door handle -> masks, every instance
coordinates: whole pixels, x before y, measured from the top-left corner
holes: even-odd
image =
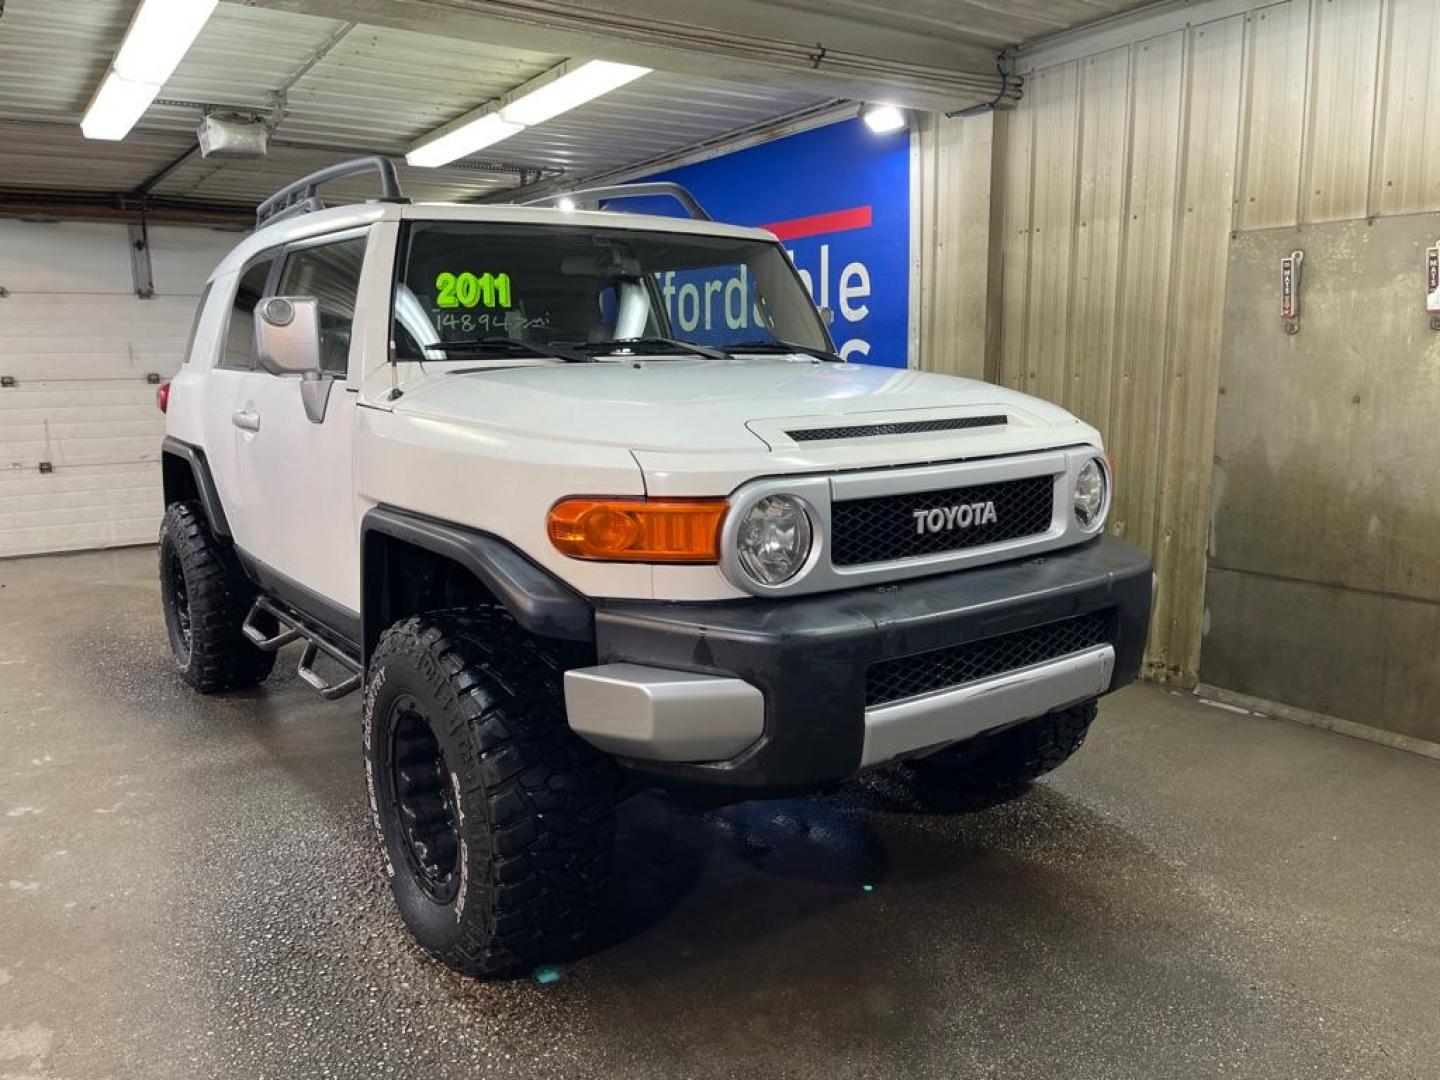
[[[257,412],[250,410],[238,410],[232,414],[232,422],[235,427],[250,432],[258,432],[260,428],[260,417]]]

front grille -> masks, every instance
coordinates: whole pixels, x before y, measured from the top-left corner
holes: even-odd
[[[832,566],[854,566],[965,549],[1047,532],[1052,522],[1054,477],[1046,475],[951,489],[837,502],[832,506]],[[971,514],[972,522],[967,525],[946,521],[939,530],[921,529],[915,513],[993,502],[993,521],[988,514]]]
[[[949,689],[1078,652],[1113,641],[1115,620],[1113,609],[1086,614],[977,641],[898,658],[877,661],[869,666],[866,687],[866,707],[881,705],[932,692]]]
[[[1009,421],[1006,415],[999,414],[919,421],[895,422],[825,428],[797,429],[785,433],[795,442],[830,441],[851,438],[861,438],[934,432],[1006,425]]]

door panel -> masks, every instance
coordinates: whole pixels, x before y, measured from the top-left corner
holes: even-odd
[[[316,425],[305,414],[298,378],[250,374],[235,409],[255,415],[257,431],[231,427],[236,444],[243,536],[237,528],[237,542],[249,555],[301,585],[352,612],[359,611],[358,523],[354,521],[351,493],[351,437],[355,396],[334,379],[324,421]]]
[[[295,247],[284,253],[273,295],[316,297],[320,311],[322,376],[331,386],[323,422],[310,421],[302,402],[299,376],[279,376],[260,370],[246,374],[236,408],[242,422],[234,426],[240,509],[246,528],[236,539],[248,555],[320,597],[353,613],[359,610],[359,527],[352,495],[352,440],[356,394],[346,389],[345,377],[351,349],[351,328],[366,240],[363,233]]]

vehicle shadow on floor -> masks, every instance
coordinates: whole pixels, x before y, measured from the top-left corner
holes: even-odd
[[[660,793],[646,792],[629,799],[618,808],[614,881],[591,940],[568,959],[574,960],[612,948],[659,925],[707,878],[718,887],[748,874],[861,890],[872,889],[885,877],[885,850],[873,830],[853,809],[827,800],[799,798],[745,803],[707,812],[672,802]]]
[[[592,937],[565,960],[575,961],[607,951],[663,925],[675,909],[698,891],[709,895],[762,880],[778,888],[786,880],[796,886],[786,903],[765,920],[765,933],[780,932],[783,921],[814,916],[824,908],[870,894],[884,887],[889,868],[886,846],[874,827],[878,814],[924,814],[899,770],[885,770],[853,781],[826,795],[747,802],[716,809],[698,809],[672,800],[660,792],[644,792],[626,800],[617,810],[614,880]]]

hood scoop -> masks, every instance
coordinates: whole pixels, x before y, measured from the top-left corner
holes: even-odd
[[[786,435],[795,442],[802,443],[845,440],[926,433],[1008,425],[1008,417],[1004,414],[994,414],[909,421],[865,424],[818,428],[805,428],[785,431]]]

